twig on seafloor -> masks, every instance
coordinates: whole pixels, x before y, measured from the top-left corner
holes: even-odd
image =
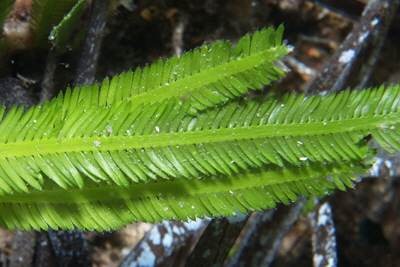
[[[311,223],[312,233],[313,259],[313,267],[334,267],[338,264],[336,236],[336,231],[332,214],[332,209],[329,203],[326,202],[321,205],[317,206],[315,211],[309,213],[308,217]]]
[[[363,86],[368,78],[377,59],[377,54],[381,49],[388,27],[393,18],[398,6],[398,0],[371,0],[366,7],[360,20],[355,26],[353,30],[328,62],[326,62],[325,66],[319,74],[314,82],[308,89],[308,94],[316,94],[323,91],[337,92],[346,88],[349,84],[349,78],[355,79],[353,75],[349,75],[357,68],[356,61],[367,43],[373,42],[373,51],[367,60],[367,64],[363,69],[361,80],[354,82]]]
[[[226,218],[217,218],[212,220],[200,238],[193,251],[189,256],[185,266],[187,267],[216,266],[214,267],[222,266],[236,240],[241,232],[249,217],[247,214],[239,214],[239,215]]]
[[[174,221],[172,222],[167,221],[154,225],[140,241],[120,265],[120,267],[137,266],[137,267],[146,266],[161,266],[165,267],[170,266],[181,266],[185,261],[186,257],[190,252],[193,246],[204,228],[209,222],[207,219],[203,220],[197,219],[199,220],[187,223]]]
[[[85,38],[83,45],[83,50],[82,55],[78,64],[75,77],[74,86],[90,85],[94,83],[98,60],[106,22],[108,10],[108,7],[110,0],[93,0],[92,5]]]

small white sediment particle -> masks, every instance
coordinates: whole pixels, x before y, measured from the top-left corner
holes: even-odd
[[[359,43],[365,42],[364,41],[369,34],[369,32],[366,32],[362,34],[358,39]]]
[[[297,141],[297,146],[302,146],[304,143],[300,141]]]
[[[380,21],[378,18],[375,18],[371,23],[372,27],[373,26],[377,25]]]
[[[343,51],[340,57],[339,58],[339,62],[342,63],[346,63],[350,62],[355,55],[355,50],[353,49],[348,49],[350,50]]]

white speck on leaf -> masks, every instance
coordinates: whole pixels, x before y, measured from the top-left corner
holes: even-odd
[[[107,132],[111,134],[113,131],[111,126],[107,126],[106,128]]]
[[[297,141],[297,146],[302,146],[304,143],[300,141]]]

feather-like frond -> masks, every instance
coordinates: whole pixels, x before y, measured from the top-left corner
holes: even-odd
[[[69,102],[70,111],[84,98],[87,106],[94,104],[101,105],[109,105],[116,101],[131,100],[134,107],[141,104],[161,102],[172,98],[182,101],[190,100],[191,106],[190,112],[194,113],[238,97],[247,92],[248,88],[261,90],[264,84],[268,85],[273,80],[277,80],[286,73],[273,63],[292,50],[289,46],[282,45],[283,26],[280,26],[276,31],[270,28],[255,32],[253,36],[247,35],[240,40],[232,51],[230,41],[219,41],[209,45],[205,44],[199,48],[183,54],[179,57],[174,56],[164,62],[160,59],[151,65],[113,77],[111,81],[105,79],[102,84],[99,95],[97,85],[84,87],[80,90],[75,88],[73,92],[68,91],[66,96]]]
[[[77,0],[61,0],[63,1],[55,0],[33,0],[31,12],[31,29],[32,33],[35,38],[35,45],[46,43],[48,36],[49,36],[53,26],[58,24],[62,20],[64,15],[76,4]]]
[[[47,183],[44,191],[36,190],[26,193],[16,193],[12,195],[0,196],[0,225],[5,228],[30,230],[32,228],[38,230],[51,228],[72,229],[76,227],[83,230],[87,229],[100,231],[114,229],[139,220],[145,222],[160,222],[164,219],[171,220],[194,220],[204,216],[215,217],[235,215],[239,212],[245,213],[249,210],[256,211],[275,207],[277,201],[288,204],[292,201],[296,201],[299,194],[307,196],[312,195],[318,196],[327,194],[331,189],[338,188],[345,190],[345,185],[352,187],[352,182],[355,178],[353,171],[363,172],[364,165],[357,166],[347,163],[324,164],[320,163],[282,169],[270,166],[229,176],[209,176],[198,179],[159,180],[143,184],[133,184],[127,187],[110,186],[104,183],[90,185],[82,189],[64,190],[53,183]]]
[[[60,23],[56,26],[54,26],[50,33],[49,38],[54,46],[65,46],[70,39],[71,35],[81,16],[83,12],[84,7],[86,3],[86,0],[79,0],[72,8],[64,17]]]
[[[231,52],[229,42],[220,42],[163,62],[159,61],[150,66],[106,80],[100,88],[96,85],[66,91],[50,101],[24,112],[24,108],[15,106],[6,112],[4,106],[0,111],[0,222],[3,227],[26,229],[71,228],[106,230],[113,229],[136,220],[152,222],[167,219],[185,220],[205,216],[225,216],[237,213],[274,207],[276,202],[288,203],[296,200],[298,193],[305,196],[327,194],[330,189],[351,187],[354,174],[366,168],[368,157],[375,152],[366,145],[367,136],[371,135],[387,150],[400,149],[400,85],[317,96],[288,94],[282,97],[248,99],[239,97],[250,88],[258,89],[284,73],[273,62],[288,52],[288,47],[281,45],[282,28],[264,30],[243,38]]]
[[[132,108],[132,101],[124,101],[117,105],[99,107],[95,105],[87,109],[77,106],[73,112],[64,118],[62,113],[63,101],[62,95],[41,107],[34,107],[23,115],[23,109],[14,107],[0,123],[0,173],[3,179],[0,183],[2,193],[29,191],[29,186],[42,190],[44,185],[43,175],[48,176],[63,188],[83,188],[88,181],[95,182],[104,181],[121,186],[128,186],[133,182],[162,178],[188,178],[206,175],[231,175],[253,167],[261,167],[267,164],[273,164],[283,167],[289,164],[300,165],[304,162],[337,162],[361,160],[373,152],[365,145],[364,138],[371,133],[381,145],[398,147],[400,138],[397,128],[400,122],[400,110],[399,106],[400,86],[391,86],[386,89],[382,87],[375,89],[349,92],[305,98],[304,96],[286,95],[281,99],[268,99],[238,100],[227,104],[220,108],[210,109],[193,116],[189,114],[190,102],[180,103],[173,99],[159,104],[142,104]]]

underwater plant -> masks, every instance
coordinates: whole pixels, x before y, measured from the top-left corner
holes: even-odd
[[[400,86],[396,85],[315,96],[288,94],[281,96],[242,97],[251,89],[258,90],[285,75],[284,68],[278,61],[293,49],[282,43],[283,25],[276,30],[268,28],[243,37],[233,49],[229,41],[220,41],[168,59],[104,80],[100,87],[96,84],[67,90],[51,100],[24,111],[24,107],[15,106],[9,110],[1,108],[0,136],[0,226],[11,229],[68,229],[111,230],[135,221],[153,222],[165,220],[194,220],[205,216],[218,217],[268,209],[280,202],[287,204],[298,199],[298,195],[309,197],[329,194],[333,189],[347,190],[357,179],[357,174],[366,172],[373,162],[371,158],[376,151],[366,144],[370,136],[389,151],[400,150]]]

